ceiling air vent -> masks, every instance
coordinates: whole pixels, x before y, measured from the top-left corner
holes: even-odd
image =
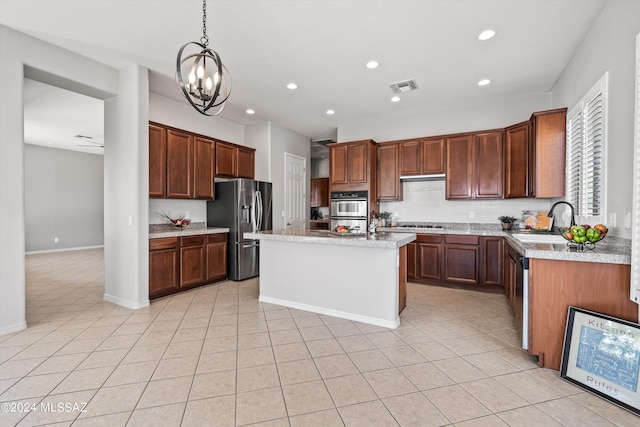
[[[417,83],[414,79],[395,83],[389,85],[394,93],[404,93],[418,89]]]

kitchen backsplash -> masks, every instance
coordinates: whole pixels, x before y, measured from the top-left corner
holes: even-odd
[[[417,182],[403,182],[403,202],[380,202],[380,211],[398,212],[398,222],[412,222],[485,223],[498,223],[498,216],[509,215],[521,218],[523,210],[529,210],[548,211],[551,205],[550,201],[546,199],[520,199],[498,200],[459,200],[451,201],[445,199],[445,181],[421,181]]]
[[[168,221],[160,215],[163,211],[175,218],[185,215],[185,212],[189,212],[189,218],[194,222],[206,222],[206,201],[200,200],[161,199],[149,199],[149,224],[159,224],[168,223]]]

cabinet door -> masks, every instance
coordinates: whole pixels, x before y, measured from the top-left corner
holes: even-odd
[[[400,143],[400,176],[417,175],[421,174],[421,141],[407,141]]]
[[[448,138],[446,142],[446,199],[469,199],[473,197],[473,183],[472,179],[474,155],[473,135],[464,135],[456,137]]]
[[[502,136],[503,132],[489,132],[491,133],[476,134],[474,143],[475,147],[474,175],[474,197],[478,199],[499,199],[503,198],[503,189],[504,185],[503,174],[503,149]]]
[[[214,199],[214,157],[215,151],[214,147],[215,143],[211,140],[195,137],[194,140],[194,170],[193,174],[194,178],[194,198],[210,200]]]
[[[173,130],[167,130],[167,198],[193,198],[193,138],[190,134]]]
[[[317,207],[319,206],[318,201],[318,179],[310,179],[310,207]]]
[[[206,278],[205,238],[204,234],[195,236],[181,237],[180,256],[180,286],[183,287],[195,285],[205,282]]]
[[[479,265],[480,257],[479,236],[455,235],[446,235],[444,249],[444,281],[451,283],[474,284],[479,284]]]
[[[167,150],[167,136],[166,129],[153,125],[149,125],[149,197],[162,198],[166,196]]]
[[[349,144],[348,149],[347,163],[348,165],[348,182],[357,184],[362,183],[368,183],[368,145],[362,144]]]
[[[179,268],[179,262],[177,238],[162,238],[160,239],[154,239],[150,240],[149,265],[149,298],[155,298],[175,292],[179,287],[179,278],[178,274]]]
[[[324,206],[329,206],[329,178],[318,178],[317,181],[316,198],[317,196],[317,206],[323,207]]]
[[[401,183],[399,177],[399,154],[401,149],[399,144],[390,144],[386,145],[379,145],[376,147],[377,163],[377,200],[402,200],[402,192]]]
[[[238,147],[237,150],[237,176],[243,178],[254,179],[255,175],[255,150],[250,148]]]
[[[533,157],[533,167],[535,175],[535,197],[542,198],[564,197],[565,193],[566,129],[566,108],[535,113],[532,117],[532,130],[534,150]]]
[[[226,233],[207,236],[207,247],[206,251],[207,263],[207,274],[206,281],[212,281],[221,280],[227,277],[227,240],[228,236]]]
[[[420,172],[422,174],[441,174],[445,173],[445,138],[437,138],[433,139],[423,140],[421,152],[422,158],[422,166]]]
[[[220,142],[216,142],[215,148],[216,176],[233,177],[237,177],[237,148],[234,146]]]
[[[330,185],[341,184],[347,184],[348,182],[347,166],[348,166],[347,160],[348,156],[348,144],[330,146]]]
[[[529,146],[530,124],[531,123],[528,122],[505,129],[505,142],[504,177],[505,181],[504,190],[504,198],[522,198],[528,196]]]
[[[438,281],[442,280],[442,271],[441,267],[442,263],[442,244],[419,243],[417,244],[418,256],[418,276],[423,279]]]
[[[502,284],[503,268],[503,239],[500,237],[480,237],[481,253],[481,285],[494,285],[501,286]]]
[[[417,260],[416,256],[417,252],[417,242],[412,242],[407,245],[407,280],[416,279],[417,275]]]

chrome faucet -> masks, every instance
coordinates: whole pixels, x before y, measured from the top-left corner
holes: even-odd
[[[572,204],[566,201],[559,201],[555,203],[554,203],[551,208],[547,216],[550,218],[553,218],[553,212],[555,207],[559,204],[565,204],[569,206],[571,211],[571,221],[570,226],[574,226],[576,225],[575,220],[575,212],[574,208]]]

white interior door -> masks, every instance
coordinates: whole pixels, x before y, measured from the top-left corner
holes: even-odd
[[[304,229],[306,226],[306,158],[301,157],[285,152],[285,229]]]

